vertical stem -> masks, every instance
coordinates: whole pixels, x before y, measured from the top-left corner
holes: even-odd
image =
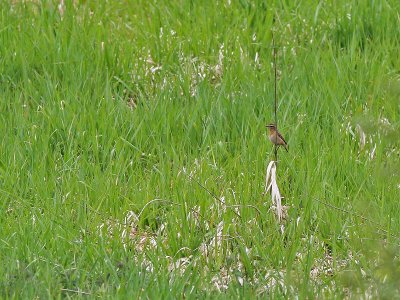
[[[272,31],[273,56],[274,72],[274,120],[276,128],[277,132],[278,131],[277,114],[277,75],[276,56],[276,52],[275,41],[274,36]],[[278,150],[277,141],[275,141],[275,145],[274,149],[275,161],[277,165],[278,159]],[[276,138],[277,140],[277,136],[276,134]]]

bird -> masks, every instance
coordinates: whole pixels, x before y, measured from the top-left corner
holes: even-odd
[[[283,146],[288,153],[288,147],[287,143],[283,137],[279,132],[277,129],[275,124],[271,123],[271,124],[266,125],[269,131],[268,135],[271,142],[277,146]]]

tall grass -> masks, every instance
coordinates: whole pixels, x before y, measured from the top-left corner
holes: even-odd
[[[0,196],[0,278],[1,298],[55,298],[80,296],[120,298],[233,297],[317,297],[398,296],[399,266],[399,114],[399,5],[398,1],[314,3],[230,1],[111,1],[67,1],[61,17],[57,2],[3,1],[0,10]],[[265,169],[274,152],[266,137],[265,126],[273,117],[272,30],[278,46],[279,128],[288,140],[291,152],[279,154],[278,178],[284,204],[289,207],[283,233],[270,207],[270,199],[263,194]],[[366,145],[359,140],[363,132]]]

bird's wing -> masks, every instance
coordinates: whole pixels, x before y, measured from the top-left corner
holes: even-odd
[[[287,143],[281,134],[278,132],[279,139],[280,137],[286,146],[287,144]]]

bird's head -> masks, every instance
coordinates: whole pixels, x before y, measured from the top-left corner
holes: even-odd
[[[266,128],[268,128],[270,132],[272,132],[276,130],[276,125],[272,123],[271,123],[267,125],[266,124]]]

